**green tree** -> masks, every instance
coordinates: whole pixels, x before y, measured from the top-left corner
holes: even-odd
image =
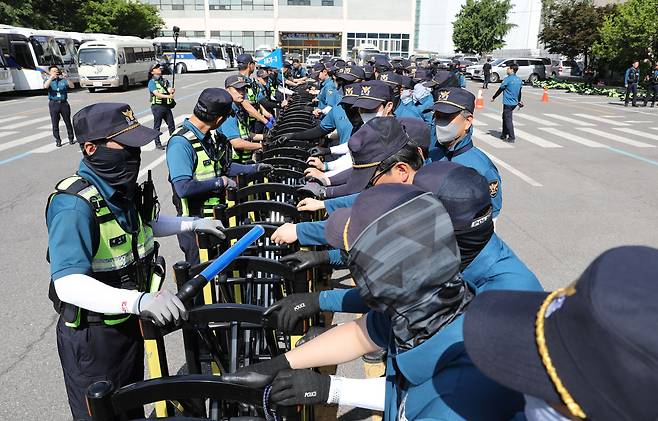
[[[508,23],[508,14],[512,7],[510,0],[467,0],[456,17],[457,18],[453,24],[453,42],[456,51],[467,53],[475,53],[482,54],[505,46],[504,38],[511,28],[516,25]]]
[[[600,39],[594,44],[593,53],[608,62],[612,68],[619,70],[626,69],[633,60],[643,60],[648,59],[655,63],[658,59],[658,0],[630,0],[617,6],[614,12],[605,17],[603,24],[600,29]]]
[[[91,32],[99,32],[110,33],[120,35],[131,35],[141,37],[152,37],[156,36],[159,30],[164,24],[155,7],[151,5],[133,1],[121,0],[96,0],[87,2],[84,6],[80,8],[80,14],[86,17],[85,21],[86,31]]]
[[[563,0],[558,2],[554,2],[547,8],[543,27],[539,34],[539,40],[545,44],[550,53],[563,55],[572,59],[582,54],[585,60],[585,66],[587,66],[593,44],[600,39],[599,29],[603,22],[605,15],[611,11],[613,7],[595,7],[591,0],[580,0],[570,1]]]

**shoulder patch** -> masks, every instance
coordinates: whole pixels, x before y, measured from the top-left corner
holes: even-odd
[[[494,198],[495,197],[497,196],[499,188],[499,180],[489,181],[489,187],[490,197]]]

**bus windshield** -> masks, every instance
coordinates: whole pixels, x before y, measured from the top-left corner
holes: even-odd
[[[223,51],[221,45],[217,44],[209,44],[208,43],[207,48],[210,54],[216,59],[224,59],[223,55]]]
[[[36,56],[38,65],[43,66],[54,64],[63,64],[62,60],[58,53],[55,49],[54,40],[46,36],[30,36],[30,40]]]
[[[69,38],[57,38],[56,40],[59,51],[65,65],[66,64],[74,64],[75,62],[76,48],[73,40]]]
[[[110,48],[90,48],[86,49],[81,49],[79,52],[79,66],[90,65],[106,65],[110,66],[116,64],[116,55],[114,50]]]

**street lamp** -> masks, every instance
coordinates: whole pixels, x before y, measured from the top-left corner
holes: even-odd
[[[178,39],[180,32],[180,28],[176,26],[173,27],[174,49],[174,56],[172,74],[172,88],[176,87],[175,86],[175,75],[177,70],[176,67],[177,49]]]

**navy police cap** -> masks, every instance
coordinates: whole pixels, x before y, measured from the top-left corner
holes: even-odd
[[[202,91],[195,106],[195,110],[198,110],[207,115],[214,118],[221,116],[227,116],[231,111],[233,100],[231,94],[224,89],[218,88],[207,88]]]
[[[73,124],[76,137],[79,143],[91,142],[101,140],[112,140],[129,147],[140,147],[147,144],[159,136],[160,132],[141,125],[137,120],[131,107],[124,103],[98,103],[84,107],[73,116]]]
[[[433,110],[441,113],[450,114],[462,111],[468,111],[472,114],[474,112],[475,102],[475,95],[466,89],[455,87],[441,88],[437,93],[434,105]]]
[[[354,104],[355,107],[371,110],[376,108],[381,105],[393,100],[393,93],[391,87],[382,81],[377,80],[365,82],[361,85],[361,94]]]

